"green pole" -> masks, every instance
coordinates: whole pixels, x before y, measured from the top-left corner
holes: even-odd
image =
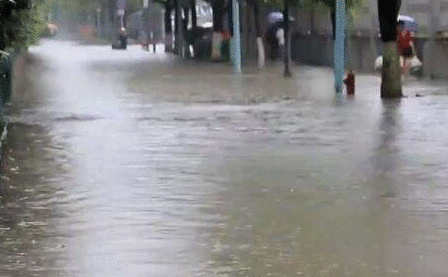
[[[336,33],[334,45],[334,79],[335,89],[337,94],[342,94],[342,85],[344,77],[345,50],[344,48],[345,26],[346,17],[345,10],[345,0],[336,0],[336,27],[335,29]]]
[[[241,49],[240,32],[239,11],[239,5],[238,0],[232,0],[233,24],[233,46],[232,44],[233,60],[234,70],[236,74],[238,74],[242,72],[241,63]]]

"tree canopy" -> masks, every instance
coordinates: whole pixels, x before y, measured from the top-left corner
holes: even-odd
[[[0,49],[5,50],[11,48],[23,48],[34,42],[37,36],[35,29],[35,3],[38,4],[42,1],[38,0],[34,2],[30,0],[17,0],[13,1],[9,0],[2,0],[0,3],[0,35]]]

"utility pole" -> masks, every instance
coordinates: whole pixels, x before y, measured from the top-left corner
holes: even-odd
[[[150,32],[148,24],[149,20],[149,0],[143,0],[143,11],[142,18],[142,30],[145,34],[146,32],[146,39],[148,43],[148,48],[149,46],[149,42],[151,42],[150,37]]]
[[[336,0],[336,27],[335,29],[336,33],[334,45],[334,81],[335,89],[337,94],[342,94],[342,85],[344,77],[345,49],[344,50],[345,31],[346,19],[345,4],[345,0]]]
[[[98,3],[96,8],[97,16],[97,36],[100,37],[101,35],[101,21],[100,17],[101,13],[101,4]]]
[[[239,5],[238,0],[232,0],[233,23],[233,32],[234,34],[232,42],[233,54],[233,58],[234,72],[239,75],[242,71],[241,64],[241,45],[240,32],[239,11]]]
[[[290,21],[289,12],[289,4],[285,2],[285,8],[283,12],[284,30],[285,45],[284,46],[284,62],[285,66],[284,71],[284,77],[291,77],[292,75],[290,69],[290,51],[291,47],[290,30],[290,24],[289,19]]]

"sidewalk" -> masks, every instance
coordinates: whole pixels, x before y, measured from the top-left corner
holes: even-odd
[[[227,62],[216,62],[189,60],[183,59],[169,53],[162,53],[145,64],[131,81],[131,88],[153,95],[155,99],[163,101],[212,102],[220,102],[230,104],[249,104],[286,99],[334,99],[336,94],[334,88],[333,69],[329,67],[291,64],[292,78],[283,77],[284,66],[282,62],[268,63],[264,69],[260,70],[254,65],[243,66],[243,73],[239,75],[234,74],[232,64]],[[405,97],[411,97],[435,94],[446,94],[448,82],[442,80],[437,81],[426,79],[421,79],[411,76],[405,76],[403,80],[403,92]],[[380,73],[357,73],[355,79],[355,99],[380,99],[380,88],[381,80]],[[346,98],[345,86],[343,86],[342,98]]]
[[[215,62],[217,63],[192,60],[184,60],[170,54],[164,54],[159,58],[152,60],[135,75],[130,84],[133,89],[147,93],[162,101],[213,102],[220,102],[230,104],[249,104],[286,99],[305,99],[309,98],[326,99],[333,99],[336,94],[334,89],[333,72],[332,68],[326,67],[299,65],[291,64],[291,70],[294,76],[288,79],[283,76],[284,65],[280,63],[269,63],[262,71],[255,66],[244,66],[242,75],[234,74],[231,63]],[[371,97],[379,97],[380,75],[358,74],[356,78],[356,98]],[[343,98],[346,93],[344,87]]]

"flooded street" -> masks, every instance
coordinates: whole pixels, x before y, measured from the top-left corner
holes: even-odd
[[[4,151],[0,189],[0,277],[37,276],[123,277],[127,276],[448,276],[448,85],[443,82],[408,80],[404,86],[407,99],[382,102],[379,98],[379,77],[359,74],[355,99],[334,98],[331,70],[313,67],[295,67],[296,78],[285,80],[277,72],[248,73],[236,79],[225,65],[182,61],[160,51],[155,55],[132,45],[128,51],[112,51],[109,46],[83,46],[74,42],[44,41],[40,46],[32,47],[8,113],[9,125]],[[414,97],[417,92],[425,97]]]

